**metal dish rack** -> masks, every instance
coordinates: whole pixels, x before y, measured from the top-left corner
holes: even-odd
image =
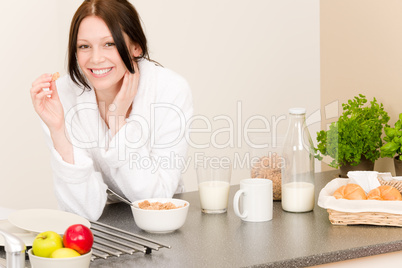
[[[113,256],[118,257],[124,254],[132,254],[138,252],[149,254],[154,250],[158,250],[161,248],[171,248],[170,246],[148,238],[102,223],[90,221],[92,230],[94,237],[94,243],[92,249],[92,260],[99,258],[106,259]]]

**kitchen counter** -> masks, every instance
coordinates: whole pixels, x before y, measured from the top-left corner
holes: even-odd
[[[198,192],[190,192],[177,195],[174,197],[190,201],[189,213],[185,224],[182,228],[171,234],[150,234],[142,231],[135,226],[130,209],[127,205],[121,204],[109,205],[99,221],[151,238],[170,245],[171,249],[163,248],[148,255],[140,253],[96,260],[91,263],[91,267],[188,267],[297,267],[310,266],[402,250],[402,230],[398,227],[384,227],[363,225],[357,226],[334,226],[329,222],[326,210],[316,206],[312,212],[304,213],[288,213],[283,211],[280,202],[274,202],[273,221],[258,223],[244,222],[234,214],[232,201],[233,197],[239,186],[231,186],[228,212],[223,214],[209,215],[202,213],[199,202]],[[316,174],[316,197],[328,181],[338,176],[337,170]]]
[[[244,222],[234,214],[232,201],[235,192],[239,189],[239,185],[231,186],[228,213],[213,215],[202,214],[200,206],[198,192],[189,192],[174,196],[189,201],[191,205],[185,225],[181,229],[169,234],[149,234],[136,227],[129,206],[122,203],[108,205],[99,221],[158,241],[171,246],[171,249],[163,248],[150,254],[137,253],[104,259],[95,259],[89,267],[125,268],[130,267],[304,267],[375,255],[402,250],[402,230],[398,227],[384,227],[363,225],[357,226],[334,226],[329,222],[326,210],[316,206],[312,212],[304,213],[289,213],[282,210],[280,202],[274,202],[273,221],[258,223]],[[338,176],[337,170],[316,174],[316,196],[328,181]]]

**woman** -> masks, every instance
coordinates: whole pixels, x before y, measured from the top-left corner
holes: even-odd
[[[71,24],[68,49],[68,75],[54,82],[51,74],[44,74],[34,81],[31,90],[31,96],[34,107],[42,121],[51,155],[55,191],[60,209],[76,213],[92,220],[97,220],[101,215],[107,200],[106,188],[109,188],[133,201],[139,199],[157,197],[170,197],[175,193],[183,191],[180,161],[172,163],[172,159],[184,158],[188,146],[184,138],[186,120],[192,116],[191,92],[186,81],[174,72],[154,64],[149,58],[146,38],[143,32],[137,12],[127,0],[86,0],[76,11]]]

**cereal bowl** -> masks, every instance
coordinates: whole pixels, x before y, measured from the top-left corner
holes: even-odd
[[[182,227],[184,224],[187,216],[190,203],[184,200],[179,199],[163,198],[156,198],[152,199],[148,199],[138,200],[132,203],[131,207],[134,219],[137,226],[143,230],[152,233],[167,233],[172,232]],[[149,201],[152,205],[152,203],[159,202],[163,204],[170,202],[179,208],[165,209],[164,210],[146,209],[140,208],[139,204],[145,201]]]
[[[29,259],[31,264],[32,268],[72,268],[70,267],[79,268],[88,268],[90,264],[92,253],[92,249],[91,251],[87,253],[77,257],[65,258],[48,258],[36,256],[32,253],[32,248],[28,250]]]

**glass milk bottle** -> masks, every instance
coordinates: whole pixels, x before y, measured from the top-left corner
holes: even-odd
[[[305,117],[306,109],[302,108],[291,108],[289,111],[289,127],[284,141],[283,152],[283,165],[281,173],[282,177],[282,209],[289,212],[305,212],[313,210],[315,201],[314,196],[314,149],[312,141],[305,122]]]

